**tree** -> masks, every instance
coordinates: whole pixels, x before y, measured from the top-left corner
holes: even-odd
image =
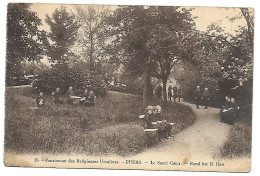
[[[73,56],[73,53],[69,50],[71,49],[70,47],[74,44],[76,37],[77,31],[79,27],[78,23],[75,19],[75,15],[66,11],[66,8],[62,6],[59,10],[57,8],[55,11],[52,15],[52,17],[51,17],[47,14],[45,19],[46,23],[50,26],[50,31],[48,34],[48,36],[50,40],[47,47],[48,49],[48,53],[47,53],[50,58],[52,62],[62,63],[63,64],[67,62],[68,58],[68,56]]]
[[[77,36],[77,39],[76,46],[80,48],[82,55],[88,59],[83,59],[89,61],[89,71],[91,72],[95,72],[95,63],[98,61],[102,61],[103,57],[103,52],[105,41],[103,35],[104,31],[103,24],[103,18],[109,13],[108,9],[100,8],[99,6],[95,5],[88,5],[87,8],[83,8],[79,6],[76,7],[77,13],[76,19],[77,18],[78,19],[80,26]],[[100,65],[101,63],[97,64]]]
[[[7,86],[18,83],[12,81],[15,77],[19,77],[23,73],[21,69],[21,62],[28,60],[40,60],[44,52],[43,41],[46,40],[44,31],[40,31],[38,28],[39,25],[41,25],[41,21],[38,17],[36,13],[30,10],[30,4],[22,3],[8,3],[7,20],[7,44],[6,67],[6,82]]]
[[[192,9],[181,8],[175,7],[151,7],[151,13],[157,14],[151,19],[155,25],[151,30],[152,35],[150,40],[148,41],[147,45],[151,51],[150,55],[157,64],[159,68],[152,71],[151,75],[157,78],[162,80],[163,86],[163,93],[164,101],[168,101],[167,100],[166,84],[172,69],[180,60],[187,61],[191,61],[190,57],[184,57],[183,53],[187,47],[188,40],[190,40],[193,33],[195,33],[194,24],[193,19],[190,12]]]
[[[148,9],[141,6],[123,6],[116,9],[112,15],[105,20],[107,33],[108,34],[107,39],[111,41],[107,48],[107,52],[111,54],[111,60],[117,63],[123,63],[127,71],[131,72],[134,75],[142,75],[144,80],[143,95],[143,105],[146,106],[149,102],[149,96],[150,80],[152,68],[154,64],[153,60],[149,56],[149,52],[150,52],[146,46],[147,41],[150,39],[150,29],[154,26],[149,20]]]
[[[113,53],[113,59],[121,61],[130,72],[135,75],[142,75],[144,80],[143,97],[143,103],[145,107],[149,101],[149,93],[151,76],[155,76],[162,80],[164,84],[164,98],[166,101],[166,82],[169,76],[169,74],[176,60],[174,56],[178,55],[180,50],[177,46],[181,46],[178,36],[188,32],[194,24],[192,21],[191,15],[188,9],[176,7],[159,7],[129,6],[121,7],[114,12],[113,17],[108,18],[108,30],[113,36],[110,40],[114,41],[110,46]]]

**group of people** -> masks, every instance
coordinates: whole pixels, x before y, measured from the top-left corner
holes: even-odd
[[[65,95],[65,96],[62,94],[59,87],[56,88],[55,92],[52,92],[52,98],[54,103],[57,104],[62,104],[65,102],[67,102],[69,104],[74,104],[75,100],[78,99],[80,104],[87,106],[92,106],[94,105],[95,97],[94,91],[91,89],[89,87],[84,90],[84,92],[83,96],[80,97],[75,95],[75,93],[72,86],[71,85],[68,89],[68,90]],[[45,104],[45,99],[43,95],[43,92],[40,92],[38,97],[36,98],[36,102],[39,107],[44,106]]]
[[[176,87],[177,86],[171,87],[173,86],[169,86],[168,89],[168,97],[169,101],[172,101],[172,97],[174,101],[175,102],[178,97],[178,102],[180,102],[180,100],[182,97],[181,89]]]
[[[158,129],[159,142],[160,141],[162,141],[173,136],[171,135],[172,125],[163,118],[162,114],[162,110],[161,106],[157,105],[158,106],[147,106],[146,109],[146,113],[143,120],[144,120],[145,124],[144,128],[147,129]]]
[[[232,123],[236,120],[239,115],[239,110],[240,108],[236,102],[234,98],[229,98],[227,95],[225,98],[225,102],[220,111],[220,115],[221,119],[220,121],[226,123]]]
[[[171,84],[168,88],[168,100],[171,101],[172,101],[173,98],[173,101],[177,101],[177,99],[179,103],[182,97],[182,92],[181,88],[177,88],[176,86],[172,87]],[[159,85],[156,90],[156,96],[160,98],[162,98],[163,89],[161,85]]]
[[[208,89],[209,88],[205,88],[203,92],[200,90],[200,86],[197,86],[196,90],[194,92],[194,99],[198,110],[200,107],[199,108],[200,103],[203,103],[205,105],[204,109],[208,109],[210,98],[210,93]]]

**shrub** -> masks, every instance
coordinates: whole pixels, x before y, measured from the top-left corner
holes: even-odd
[[[105,84],[102,79],[101,77],[95,76],[90,76],[82,71],[74,69],[75,68],[70,68],[66,65],[55,65],[54,67],[47,71],[39,75],[37,79],[33,84],[33,85],[34,90],[44,92],[48,94],[55,91],[55,90],[58,86],[60,88],[62,93],[65,93],[68,89],[69,86],[73,86],[74,88],[75,93],[79,94],[79,95],[83,93],[85,88],[90,85],[94,92],[95,92],[96,96],[105,96],[106,94],[106,89]]]

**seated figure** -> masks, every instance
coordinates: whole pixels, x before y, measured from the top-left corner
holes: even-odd
[[[41,91],[38,97],[37,96],[36,102],[38,107],[41,107],[45,105],[45,101],[43,95],[43,94]]]
[[[219,121],[226,123],[231,124],[235,123],[234,122],[237,118],[239,114],[239,108],[237,104],[234,99],[235,98],[231,98],[227,97],[226,98],[225,104],[224,104],[222,109],[220,110],[220,114],[221,120]]]
[[[61,104],[63,103],[63,98],[61,94],[60,89],[61,88],[57,87],[55,92],[53,94],[53,100],[56,105],[58,103]]]
[[[164,119],[161,113],[162,113],[162,109],[160,105],[157,105],[156,108],[156,112],[155,117],[157,121],[162,127],[159,128],[161,128],[162,138],[172,137],[171,133],[172,127],[172,125]]]
[[[95,95],[93,90],[90,90],[86,88],[84,93],[83,97],[80,102],[82,105],[89,106],[94,106],[95,102],[94,104],[95,99]]]
[[[72,104],[73,104],[73,98],[72,100],[71,96],[75,96],[75,94],[73,90],[73,88],[74,87],[70,86],[66,94],[67,102],[67,103]]]

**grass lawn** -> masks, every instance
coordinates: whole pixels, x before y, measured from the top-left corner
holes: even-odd
[[[242,157],[246,157],[244,156],[250,157],[251,155],[252,135],[252,128],[251,124],[244,123],[240,122],[236,122],[231,128],[229,134],[228,139],[225,143],[223,147],[221,149],[221,156],[224,157],[229,158]]]
[[[50,153],[55,154],[68,153],[75,153],[91,155],[100,155],[109,154],[126,155],[138,153],[143,150],[148,142],[139,121],[139,115],[144,114],[144,110],[142,106],[142,97],[140,96],[123,94],[123,93],[110,92],[104,97],[97,98],[94,107],[86,107],[78,105],[71,105],[65,104],[59,105],[55,105],[52,101],[50,97],[46,97],[46,106],[37,110],[30,109],[30,107],[36,107],[35,96],[28,87],[26,88],[7,88],[6,93],[5,132],[5,152],[12,151],[23,153]],[[195,119],[195,116],[190,107],[176,103],[168,103],[163,109],[163,114],[169,122],[175,122],[176,125],[171,132],[175,134],[192,124]],[[152,104],[162,104],[161,100],[154,99]]]

